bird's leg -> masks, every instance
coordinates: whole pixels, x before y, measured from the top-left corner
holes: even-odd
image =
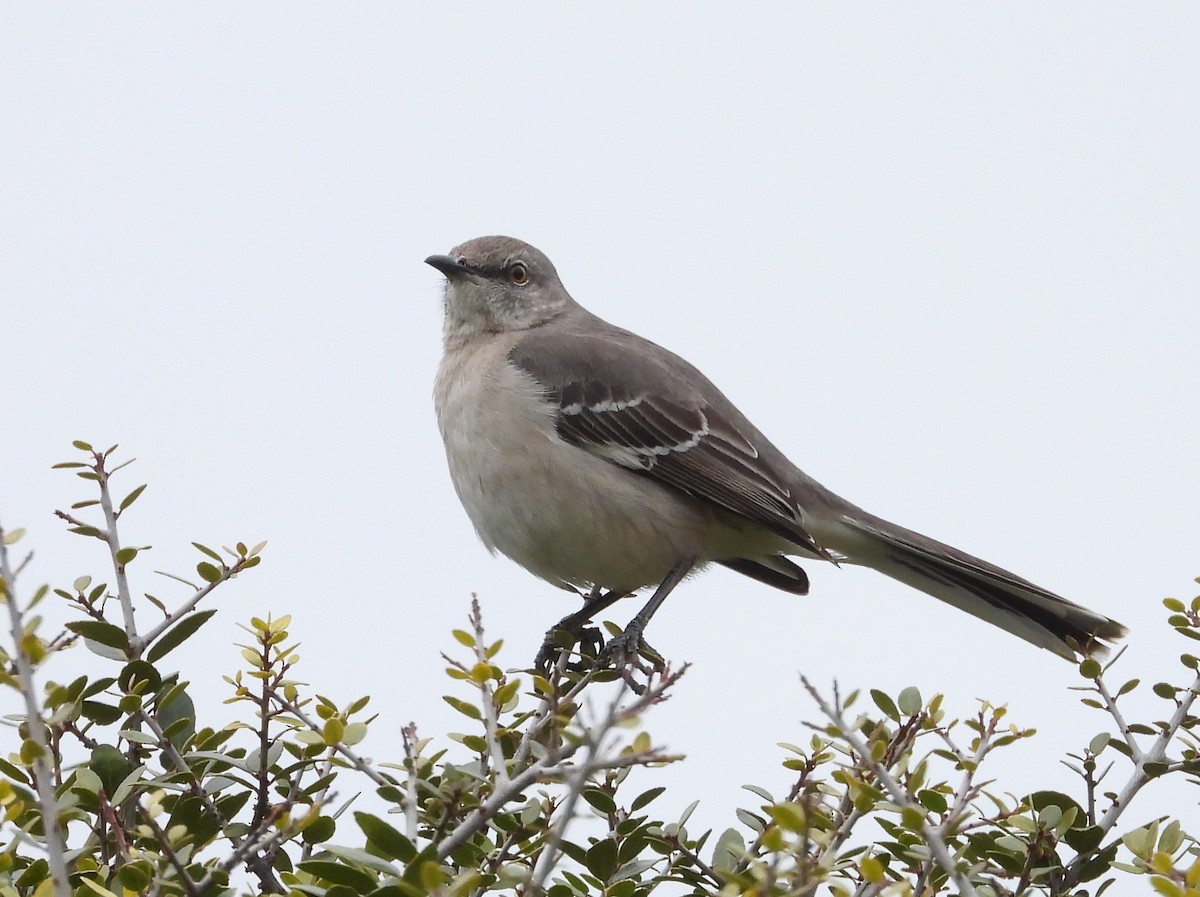
[[[591,648],[593,654],[598,654],[603,645],[603,639],[598,629],[586,625],[598,613],[604,610],[629,593],[613,590],[602,592],[599,586],[593,586],[582,608],[566,616],[547,631],[542,645],[535,659],[535,667],[544,671],[551,667],[560,653],[577,643],[584,647]],[[566,633],[571,640],[569,644],[564,645],[558,633]]]
[[[618,668],[627,667],[636,663],[640,652],[647,648],[643,639],[644,630],[649,621],[675,587],[682,581],[695,565],[696,558],[687,558],[677,563],[668,573],[646,604],[627,625],[621,634],[611,639],[601,654],[601,659]],[[656,667],[661,664],[661,659],[656,663]]]

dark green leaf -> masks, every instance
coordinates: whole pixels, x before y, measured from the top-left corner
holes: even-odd
[[[656,787],[648,790],[639,795],[630,805],[630,811],[634,812],[648,805],[665,791],[665,787]]]
[[[168,630],[151,646],[146,656],[149,661],[156,662],[191,636],[212,616],[217,612],[214,608],[189,614]]]
[[[136,558],[138,553],[138,549],[130,547],[126,547],[119,550],[116,555],[117,562],[122,565],[126,565]]]
[[[120,784],[133,769],[133,764],[122,752],[112,745],[100,745],[92,751],[91,757],[87,765],[100,779],[108,795],[112,795]]]
[[[602,789],[592,787],[584,789],[581,795],[587,803],[600,812],[606,814],[615,812],[616,805],[611,795]]]
[[[406,864],[411,862],[417,853],[416,848],[406,836],[382,819],[364,812],[356,812],[354,816],[360,828],[366,836],[370,845],[378,850],[385,858],[397,860]]]
[[[611,838],[603,838],[587,850],[585,857],[585,865],[590,872],[602,881],[607,881],[616,869],[617,855],[617,845]]]
[[[109,725],[115,722],[121,717],[122,713],[118,707],[91,700],[83,700],[81,707],[81,713],[83,717],[94,722],[99,725]]]
[[[161,676],[152,664],[143,660],[134,660],[125,665],[118,676],[118,686],[127,693],[135,692],[142,695],[157,692],[162,683]]]
[[[84,620],[65,623],[67,629],[85,638],[106,646],[128,652],[128,640],[124,630],[113,624],[97,620]]]
[[[1103,831],[1097,826],[1088,826],[1083,828],[1073,828],[1064,835],[1063,839],[1072,849],[1081,854],[1089,853],[1099,845],[1104,835]]]
[[[310,860],[298,864],[299,868],[304,871],[332,884],[341,884],[353,889],[359,893],[365,893],[374,889],[379,885],[375,877],[357,869],[334,862],[319,860]]]

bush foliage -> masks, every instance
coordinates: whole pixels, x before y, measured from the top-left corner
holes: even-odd
[[[13,560],[22,532],[0,530],[0,592],[12,636],[0,653],[0,683],[19,696],[23,709],[0,759],[0,892],[4,895],[219,895],[241,893],[328,895],[519,895],[646,897],[651,894],[1047,894],[1098,895],[1119,880],[1140,877],[1163,895],[1200,895],[1200,849],[1178,820],[1164,817],[1129,829],[1125,813],[1149,780],[1169,775],[1182,787],[1197,785],[1197,657],[1181,655],[1181,683],[1152,686],[1164,707],[1162,720],[1130,721],[1120,700],[1140,686],[1136,678],[1115,685],[1114,663],[1090,659],[1079,665],[1084,704],[1096,709],[1105,729],[1067,758],[1062,781],[1018,799],[989,778],[993,754],[1036,733],[1007,722],[1004,707],[988,703],[960,716],[913,689],[823,694],[804,680],[820,717],[783,750],[792,785],[784,795],[750,787],[752,805],[736,810],[723,832],[689,830],[690,809],[670,820],[655,810],[662,786],[635,792],[628,784],[631,769],[655,770],[676,760],[639,727],[687,670],[598,671],[564,657],[548,672],[500,667],[501,642],[488,639],[476,604],[447,664],[453,692],[444,699],[464,717],[465,731],[434,742],[405,726],[390,762],[372,762],[355,752],[374,721],[366,695],[342,707],[297,681],[288,618],[247,621],[243,668],[229,676],[227,709],[194,706],[186,677],[169,671],[167,657],[217,613],[211,595],[261,562],[263,544],[218,550],[198,544],[195,574],[178,577],[189,593],[176,607],[133,589],[129,579],[142,548],[124,545],[119,531],[144,485],[115,500],[113,454],[80,442],[81,459],[59,465],[87,481],[92,495],[58,515],[74,533],[103,545],[107,573],[22,597],[18,585],[28,560]],[[1200,639],[1200,600],[1167,600],[1168,623],[1187,639]],[[91,651],[90,673],[65,683],[53,680],[55,656],[68,649]],[[34,609],[43,601],[64,601],[74,619],[48,638]],[[355,812],[339,797],[371,788],[387,811]],[[158,617],[154,627],[138,629],[148,610]]]

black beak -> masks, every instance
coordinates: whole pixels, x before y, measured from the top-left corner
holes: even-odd
[[[450,256],[449,255],[432,255],[425,259],[425,263],[433,267],[450,279],[461,278],[471,273],[470,269],[459,260]]]

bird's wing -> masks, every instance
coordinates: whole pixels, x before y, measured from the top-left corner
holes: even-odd
[[[593,318],[588,328],[544,327],[530,331],[510,352],[510,361],[536,380],[556,407],[556,432],[567,442],[625,468],[752,521],[819,556],[833,560],[804,527],[801,512],[785,476],[763,456],[764,438],[704,376],[687,362],[655,344]]]

